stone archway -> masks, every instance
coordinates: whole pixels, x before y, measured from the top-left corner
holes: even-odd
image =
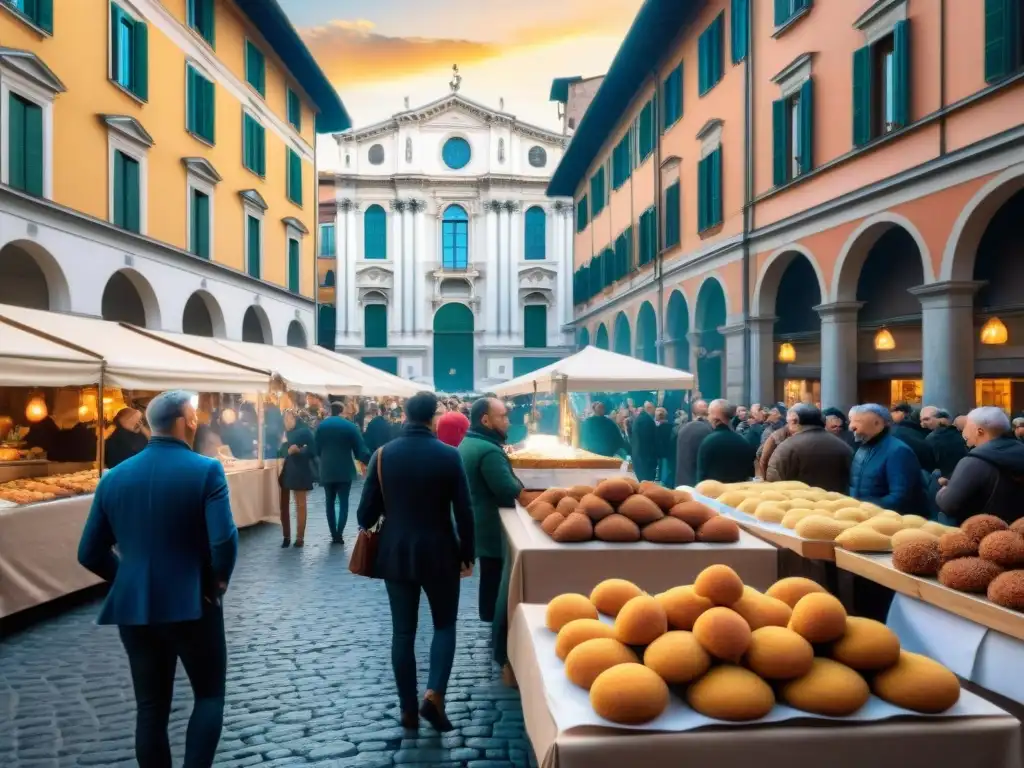
[[[913,241],[923,277],[922,282],[932,282],[934,278],[933,269],[926,242],[915,226],[907,218],[891,212],[883,212],[864,221],[848,238],[841,251],[835,266],[830,296],[832,302],[848,302],[857,301],[857,292],[859,279],[868,256],[882,237],[898,227]]]
[[[286,339],[286,346],[304,348],[308,346],[308,342],[306,330],[302,323],[297,319],[293,319],[289,324]]]
[[[722,397],[724,390],[724,370],[725,340],[719,329],[726,324],[727,314],[727,306],[725,292],[722,284],[717,277],[711,276],[704,280],[698,292],[695,311],[694,331],[698,340],[696,352],[697,364],[697,388],[704,399],[709,400]]]
[[[609,334],[606,325],[602,322],[598,327],[595,336],[595,346],[603,350],[610,351]]]
[[[657,321],[654,308],[649,301],[645,301],[641,306],[637,316],[637,332],[635,356],[639,359],[647,362],[658,363],[657,336]]]
[[[584,349],[590,345],[590,335],[588,329],[584,327],[579,329],[577,336],[577,351]]]
[[[70,297],[67,279],[55,258],[37,243],[25,240],[8,242],[0,251],[0,303],[31,309],[50,311],[68,311],[70,307]]]
[[[242,329],[242,341],[247,342],[265,344],[273,344],[273,338],[269,320],[264,310],[259,306],[251,305],[246,310],[243,316]]]
[[[454,302],[443,305],[435,314],[433,321],[433,370],[434,386],[437,391],[450,393],[472,391],[475,387],[474,363],[475,359],[475,322],[472,310],[464,304]]]
[[[223,313],[216,299],[209,293],[205,291],[196,291],[189,298],[183,311],[182,324],[182,333],[198,336],[223,338],[226,334],[225,323]]]
[[[630,323],[625,313],[620,311],[615,319],[613,333],[614,352],[628,356],[632,356],[632,341]]]
[[[691,366],[690,359],[690,346],[688,336],[690,332],[690,317],[688,305],[684,294],[679,290],[674,290],[670,296],[667,307],[666,337],[665,342],[666,349],[665,364],[680,370],[688,371]]]
[[[101,313],[104,320],[127,323],[141,327],[156,330],[161,329],[161,322],[158,301],[151,285],[141,274],[131,269],[121,269],[110,276],[104,289],[101,301]]]

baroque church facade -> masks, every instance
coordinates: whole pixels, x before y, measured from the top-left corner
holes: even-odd
[[[319,342],[393,373],[445,392],[485,391],[490,386],[556,361],[572,351],[573,336],[562,328],[572,320],[572,200],[548,199],[545,190],[568,141],[563,135],[524,123],[502,109],[486,107],[459,94],[457,77],[449,94],[420,108],[407,109],[384,121],[335,135],[340,155],[337,170],[320,174]]]

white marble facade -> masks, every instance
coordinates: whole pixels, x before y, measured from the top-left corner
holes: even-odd
[[[517,358],[559,358],[571,352],[573,336],[562,328],[572,320],[572,203],[546,197],[547,184],[564,151],[565,136],[518,122],[513,115],[485,107],[456,93],[417,109],[405,111],[384,122],[336,135],[340,159],[334,179],[336,314],[336,349],[357,356],[394,356],[398,375],[434,385],[434,315],[448,302],[467,305],[473,313],[474,385],[479,390],[510,377],[530,364]],[[468,253],[465,264],[445,264],[443,237],[445,212],[458,205],[467,215]],[[366,349],[364,318],[368,304],[386,304],[388,321],[387,348]],[[546,347],[524,348],[524,307],[539,304],[546,307]],[[367,243],[366,213],[376,205],[386,213],[386,255]],[[527,216],[535,227],[543,214],[544,249],[527,248]],[[456,163],[444,148],[453,138],[463,146]],[[329,192],[321,187],[321,211],[329,201]]]

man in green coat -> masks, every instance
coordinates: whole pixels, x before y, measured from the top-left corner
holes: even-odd
[[[713,430],[700,444],[697,454],[697,465],[696,478],[697,482],[708,479],[727,483],[748,481],[752,475],[756,450],[745,438],[734,431],[731,425],[731,421],[735,414],[735,407],[725,400],[712,401],[708,409],[708,419]]]
[[[507,667],[507,583],[511,570],[498,509],[513,507],[523,492],[523,486],[514,473],[504,448],[509,428],[509,416],[504,403],[494,398],[485,398],[474,402],[470,415],[470,429],[459,447],[468,480],[475,522],[475,545],[480,566],[479,619],[492,622],[492,642],[495,660],[503,666],[506,679],[511,675]]]
[[[605,415],[605,403],[596,400],[592,407],[594,413],[583,422],[580,429],[580,447],[584,450],[598,455],[612,457],[625,454],[627,450],[622,434],[614,421]]]

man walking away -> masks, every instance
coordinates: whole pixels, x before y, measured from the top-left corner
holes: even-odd
[[[517,500],[522,501],[523,486],[514,473],[504,448],[510,423],[506,407],[498,398],[484,398],[473,403],[470,415],[470,429],[458,448],[467,475],[473,510],[477,555],[480,561],[479,614],[481,621],[492,622],[492,642],[495,661],[502,665],[506,682],[510,681],[507,654],[507,579],[512,568],[507,562],[506,547],[499,512],[501,508],[513,507]],[[505,599],[500,598],[504,589]]]
[[[140,768],[170,768],[171,762],[168,728],[177,662],[180,658],[193,689],[194,703],[187,730],[184,768],[211,767],[222,729],[226,679],[226,649],[221,599],[227,588],[237,557],[238,537],[231,513],[227,483],[221,463],[191,451],[198,422],[189,392],[173,391],[159,394],[148,406],[147,419],[153,434],[146,448],[105,474],[97,489],[79,546],[78,561],[86,568],[112,584],[97,621],[102,625],[117,625],[129,660],[137,708],[136,755]]]
[[[621,432],[615,422],[606,415],[604,402],[596,401],[592,406],[593,414],[582,423],[580,430],[580,445],[582,449],[598,455],[612,457],[623,453],[625,449]]]
[[[748,481],[752,475],[755,452],[752,446],[732,429],[730,425],[736,408],[723,398],[711,402],[708,411],[709,421],[713,431],[700,444],[697,455],[696,479],[698,483],[706,479],[711,479],[726,483]]]
[[[655,405],[650,402],[645,402],[643,409],[638,413],[633,422],[632,433],[630,437],[632,462],[637,479],[641,481],[652,481],[656,478],[658,458],[657,453],[656,424],[654,418]]]
[[[1009,419],[1001,409],[989,406],[975,409],[967,415],[964,437],[971,450],[958,464],[943,488],[938,493],[936,501],[941,511],[951,519],[952,524],[959,525],[968,517],[978,514],[992,514],[1010,523],[1024,515],[1021,499],[1024,494],[1024,445],[1012,435]]]
[[[700,444],[712,433],[712,427],[708,420],[708,406],[705,400],[697,400],[692,405],[693,420],[681,426],[678,431],[677,440],[675,482],[679,485],[694,486],[697,482],[697,457]]]
[[[392,426],[385,416],[381,414],[379,405],[375,402],[371,402],[366,409],[369,420],[365,428],[364,439],[367,449],[371,454],[389,441],[392,437]]]
[[[935,458],[936,466],[940,475],[948,480],[952,475],[956,466],[963,457],[967,455],[967,448],[963,435],[950,425],[948,412],[933,406],[927,406],[921,410],[921,424],[928,432],[925,439]]]
[[[850,471],[853,455],[852,449],[841,439],[825,430],[822,412],[814,406],[801,403],[790,409],[786,415],[791,435],[777,447],[770,457],[765,478],[768,482],[786,481],[801,481],[812,487],[843,494],[849,489]]]
[[[866,404],[851,408],[850,426],[859,444],[851,466],[850,497],[905,514],[922,514],[925,504],[920,465],[912,449],[890,433],[890,413],[880,404]]]
[[[346,405],[334,401],[331,405],[331,416],[321,422],[316,431],[315,441],[316,451],[320,461],[320,481],[325,493],[327,519],[332,542],[342,544],[348,517],[351,486],[356,475],[355,460],[367,465],[371,456],[357,425],[343,417]]]
[[[672,423],[668,421],[668,414],[666,408],[658,407],[655,414],[657,455],[658,465],[658,481],[667,488],[674,488],[675,452],[675,437]]]

